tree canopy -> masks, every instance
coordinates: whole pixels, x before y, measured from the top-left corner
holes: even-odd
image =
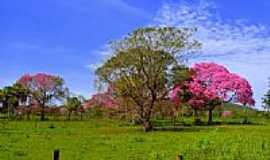
[[[8,113],[9,118],[12,112],[13,114],[14,109],[19,106],[19,105],[27,102],[28,94],[29,94],[29,90],[23,86],[19,84],[15,84],[11,86],[7,86],[0,90],[0,101],[2,106],[1,107],[1,111],[4,112],[8,112]]]
[[[205,109],[209,110],[209,123],[213,122],[212,121],[212,110],[218,105],[224,102],[229,102],[240,103],[244,105],[254,105],[255,102],[253,98],[253,94],[251,86],[247,80],[234,73],[230,73],[226,68],[220,65],[213,63],[200,63],[194,65],[192,69],[194,72],[194,74],[191,81],[186,82],[185,87],[185,91],[187,90],[189,92],[183,92],[182,85],[176,85],[176,86],[172,94],[172,99],[177,102],[181,102],[188,103],[192,108],[199,109]],[[184,100],[180,98],[183,97],[182,93],[189,93],[189,98]]]
[[[27,74],[22,76],[17,82],[17,84],[20,84],[29,90],[30,92],[31,97],[34,101],[36,103],[41,107],[42,107],[41,116],[41,120],[44,120],[45,117],[44,108],[50,103],[54,100],[60,100],[65,97],[68,90],[65,86],[64,84],[64,80],[61,78],[57,76],[47,74],[43,73],[39,73],[35,75],[31,75]]]
[[[65,106],[68,111],[68,118],[70,121],[71,117],[72,112],[78,110],[81,106],[82,108],[82,103],[83,103],[81,99],[79,97],[75,97],[76,96],[72,97],[67,97],[65,104]]]
[[[193,51],[195,51],[201,47],[201,43],[199,42],[195,39],[193,37],[194,32],[196,32],[196,29],[192,28],[187,28],[167,27],[143,27],[145,28],[140,28],[130,33],[122,39],[117,41],[112,41],[110,44],[115,53],[117,53],[121,51],[125,51],[129,49],[136,48],[143,48],[154,51],[161,51],[166,52],[176,57],[180,57],[181,58],[184,54],[185,53],[189,53]]]
[[[173,87],[175,68],[179,68],[183,67],[179,63],[177,56],[183,54],[184,50],[189,50],[198,48],[200,45],[196,40],[192,40],[192,30],[186,29],[180,29],[172,27],[162,27],[154,28],[148,27],[150,28],[143,28],[136,30],[121,40],[112,43],[112,47],[114,52],[113,56],[109,59],[100,67],[95,71],[101,81],[113,88],[114,94],[116,96],[131,98],[136,105],[136,109],[139,119],[144,125],[146,131],[152,129],[151,118],[152,113],[157,102],[165,98]]]
[[[269,89],[263,98],[263,106],[265,110],[269,111],[270,109],[270,89]],[[269,82],[269,86],[270,88],[270,84]],[[270,78],[269,79],[270,81]]]

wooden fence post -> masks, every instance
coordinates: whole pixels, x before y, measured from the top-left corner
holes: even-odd
[[[179,154],[178,156],[177,154],[177,160],[184,160],[183,155]]]
[[[60,150],[56,149],[58,150],[54,150],[53,153],[53,160],[60,160]]]

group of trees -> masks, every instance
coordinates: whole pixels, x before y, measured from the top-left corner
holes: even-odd
[[[112,87],[114,97],[119,97],[126,99],[132,100],[134,105],[133,107],[140,123],[144,126],[145,131],[152,130],[151,116],[160,102],[166,100],[171,99],[176,102],[190,106],[196,111],[205,109],[209,111],[209,123],[212,123],[212,111],[217,106],[227,102],[238,102],[247,105],[253,105],[252,92],[251,87],[247,81],[239,76],[228,71],[225,67],[211,63],[196,64],[193,68],[186,67],[183,63],[184,58],[198,49],[200,49],[201,44],[192,38],[194,30],[185,28],[181,29],[172,27],[149,27],[136,30],[121,40],[112,43],[113,55],[100,67],[95,71],[103,85]],[[173,95],[170,97],[170,92]]]
[[[75,96],[71,96],[68,89],[65,85],[64,80],[60,77],[43,73],[37,73],[39,74],[31,75],[27,74],[22,76],[14,85],[6,87],[0,90],[0,94],[1,112],[7,112],[9,118],[11,114],[15,114],[16,111],[21,112],[27,112],[27,114],[31,113],[34,109],[40,115],[41,120],[45,120],[46,108],[53,105],[57,103],[63,103],[68,112],[69,119],[72,112],[76,110],[80,107],[82,107],[82,103],[85,99]]]
[[[0,111],[2,112],[6,112],[8,113],[8,117],[9,119],[11,115],[14,111],[14,107],[27,102],[27,98],[29,93],[29,90],[28,90],[21,85],[19,84],[13,84],[15,85],[5,87],[2,89],[0,89],[0,100],[1,104]]]
[[[201,44],[193,38],[193,33],[197,30],[187,28],[165,27],[148,27],[138,29],[121,39],[110,43],[112,51],[112,56],[105,61],[96,71],[100,86],[108,89],[103,93],[99,93],[95,95],[88,101],[81,97],[71,95],[62,78],[57,76],[41,73],[34,75],[27,74],[23,76],[12,86],[4,88],[0,90],[0,108],[2,112],[12,113],[17,106],[23,106],[26,108],[31,108],[31,106],[38,106],[41,120],[45,119],[46,108],[54,103],[61,102],[65,107],[68,113],[68,119],[70,119],[72,112],[80,111],[98,106],[102,106],[108,109],[118,109],[119,113],[123,110],[122,106],[129,106],[124,108],[124,113],[132,114],[137,123],[143,125],[145,131],[152,130],[152,116],[165,108],[169,113],[178,111],[177,107],[188,106],[190,110],[194,112],[196,122],[200,122],[199,111],[208,111],[208,123],[211,124],[213,120],[213,110],[217,107],[229,102],[236,103],[240,103],[245,106],[250,106],[254,105],[252,89],[248,81],[236,74],[232,73],[225,67],[214,63],[199,63],[190,68],[183,63],[192,54],[200,54]],[[269,105],[269,92],[264,100],[265,106]]]

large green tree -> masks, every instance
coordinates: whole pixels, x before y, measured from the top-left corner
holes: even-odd
[[[270,112],[270,89],[268,91],[263,98],[263,108],[268,112]],[[270,87],[270,83],[269,82],[269,87]],[[269,79],[270,81],[270,78]]]
[[[3,102],[5,97],[3,89],[0,89],[0,107],[3,108]],[[1,112],[1,108],[0,110]]]
[[[72,96],[74,97],[69,97],[66,99],[65,106],[68,111],[68,120],[72,119],[71,118],[72,112],[74,112],[78,110],[82,105],[83,101],[84,100],[80,97]]]
[[[121,40],[112,43],[113,52],[113,56],[109,59],[100,67],[95,71],[101,81],[113,88],[113,92],[115,96],[123,97],[127,97],[133,100],[136,105],[135,109],[140,121],[143,125],[146,132],[152,129],[151,117],[155,108],[157,102],[167,97],[174,85],[174,78],[175,68],[181,68],[180,62],[178,58],[184,53],[187,53],[192,50],[200,47],[200,45],[197,41],[192,39],[192,34],[193,30],[187,29],[181,29],[170,27],[159,27],[155,28],[151,27],[152,28],[142,28],[133,32]]]
[[[19,106],[19,105],[27,102],[27,98],[29,97],[29,90],[21,85],[19,84],[13,84],[15,85],[5,87],[1,90],[0,91],[0,101],[2,104],[1,111],[3,112],[7,112],[9,118],[12,113],[13,113],[15,108]]]

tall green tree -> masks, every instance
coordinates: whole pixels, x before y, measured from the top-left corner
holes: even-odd
[[[174,69],[181,66],[179,63],[179,55],[200,47],[200,44],[195,40],[191,39],[192,35],[192,30],[186,29],[181,29],[170,27],[159,27],[155,28],[151,27],[152,28],[143,28],[136,30],[123,39],[112,43],[112,47],[114,52],[112,57],[106,61],[103,65],[96,70],[96,73],[101,81],[111,86],[115,96],[131,98],[136,105],[135,109],[139,118],[139,121],[143,124],[145,132],[152,129],[151,117],[155,108],[157,102],[167,97],[169,92],[171,91],[174,85]]]
[[[82,98],[78,97],[68,97],[66,101],[65,106],[68,111],[68,120],[72,119],[71,118],[72,112],[76,111],[82,106],[83,100]]]
[[[0,107],[1,107],[0,111],[1,111],[3,107],[3,103],[4,99],[5,98],[3,89],[0,89]]]
[[[263,98],[263,108],[268,112],[270,112],[270,88]],[[269,84],[269,89],[270,87],[270,82]],[[270,81],[270,78],[269,79]]]
[[[27,98],[29,97],[29,90],[21,85],[19,84],[15,84],[11,86],[4,87],[4,89],[0,90],[0,100],[2,104],[2,108],[1,111],[3,112],[7,112],[9,118],[13,113],[15,108],[19,106],[19,105],[27,102]]]

